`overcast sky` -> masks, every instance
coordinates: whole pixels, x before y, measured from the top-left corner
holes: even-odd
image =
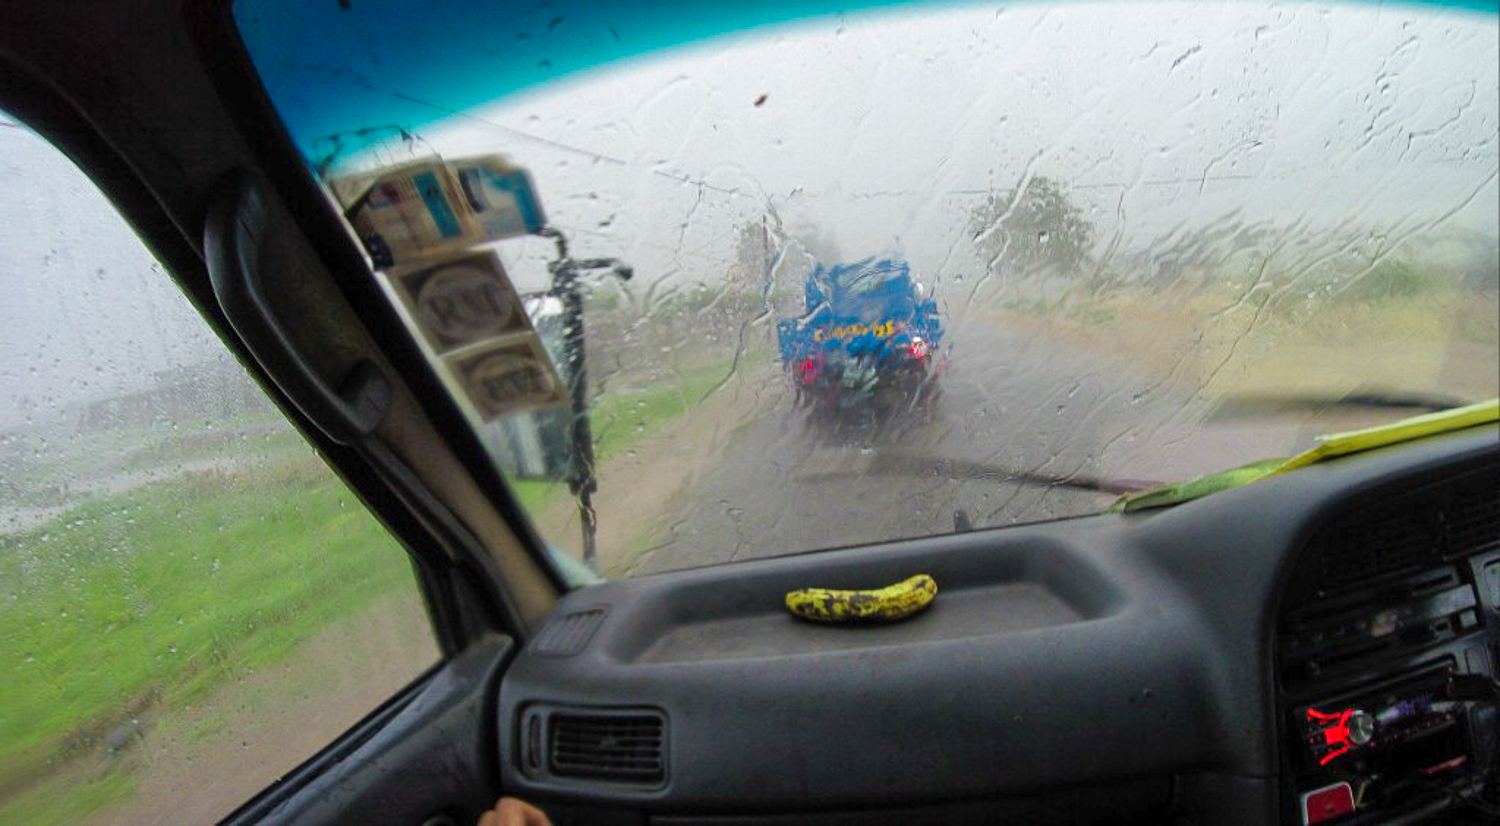
[[[846,259],[895,250],[934,281],[976,271],[980,266],[969,239],[969,214],[986,191],[1007,189],[1031,174],[1061,179],[1101,226],[1101,238],[1141,247],[1179,223],[1201,224],[1237,211],[1247,220],[1392,226],[1392,238],[1427,227],[1496,231],[1497,188],[1497,17],[1412,7],[1199,4],[1194,3],[932,8],[819,19],[707,41],[682,50],[606,66],[419,131],[445,156],[500,151],[532,169],[552,221],[572,233],[581,255],[619,255],[635,263],[640,279],[720,279],[733,257],[737,228],[773,213],[790,226],[813,224],[832,237]],[[0,227],[0,271],[8,288],[0,310],[0,426],[18,419],[22,396],[47,405],[136,386],[155,369],[203,359],[218,347],[129,232],[67,162],[22,128],[0,127],[0,183],[10,195]],[[542,243],[524,240],[505,248],[522,286],[540,286]]]
[[[0,184],[10,196],[0,210],[0,277],[5,287],[0,306],[0,429],[19,422],[28,406],[43,417],[76,400],[117,394],[141,387],[152,372],[213,357],[221,346],[139,240],[87,177],[43,140],[1,113],[0,138]]]
[[[1247,220],[1355,222],[1412,229],[1446,218],[1445,224],[1494,233],[1497,207],[1497,18],[1416,7],[1168,3],[904,10],[828,18],[716,39],[666,56],[607,66],[533,93],[510,98],[421,133],[442,154],[503,151],[534,171],[553,222],[578,234],[581,248],[629,256],[647,278],[665,272],[712,279],[733,249],[735,226],[773,210],[789,224],[812,222],[832,235],[849,259],[895,248],[934,275],[973,272],[978,263],[966,241],[969,214],[986,190],[1008,188],[1031,173],[1064,180],[1109,236],[1141,246],[1180,222],[1202,223],[1238,210]],[[536,263],[517,266],[540,279]]]

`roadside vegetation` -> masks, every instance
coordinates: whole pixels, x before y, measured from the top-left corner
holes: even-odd
[[[997,193],[975,212],[971,228],[987,273],[957,306],[1010,328],[1069,339],[1108,354],[1127,353],[1143,370],[1165,376],[1161,390],[1206,400],[1242,393],[1308,393],[1333,396],[1354,390],[1425,392],[1472,399],[1492,398],[1500,381],[1500,323],[1500,252],[1495,235],[1439,226],[1403,235],[1375,227],[1345,226],[1329,229],[1264,222],[1250,225],[1233,216],[1202,226],[1176,229],[1143,248],[1129,249],[1098,231],[1060,183],[1038,175],[1017,191]]]
[[[1102,352],[1127,353],[1142,369],[1169,377],[1167,389],[1209,400],[1231,394],[1278,393],[1336,395],[1352,391],[1426,392],[1476,400],[1493,397],[1500,383],[1500,332],[1496,320],[1500,294],[1441,260],[1416,251],[1375,263],[1366,273],[1328,274],[1321,281],[1293,291],[1221,281],[1115,285],[1103,290],[1004,301],[992,315],[996,323],[1042,335],[1059,335]],[[1268,275],[1266,283],[1273,286],[1279,279]]]
[[[215,689],[280,660],[333,621],[413,583],[407,555],[305,446],[300,458],[184,474],[171,479],[83,500],[49,523],[27,532],[0,536],[0,660],[8,676],[4,712],[0,719],[0,822],[49,820],[59,802],[26,792],[55,771],[86,769],[90,779],[71,805],[77,815],[130,792],[129,766],[121,760],[173,710],[201,701]]]

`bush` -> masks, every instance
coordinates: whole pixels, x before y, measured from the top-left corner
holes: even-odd
[[[1428,292],[1431,286],[1428,276],[1406,261],[1386,257],[1363,275],[1358,275],[1346,284],[1340,295],[1346,300],[1372,303],[1415,298]]]

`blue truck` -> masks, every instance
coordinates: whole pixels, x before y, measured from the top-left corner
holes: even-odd
[[[819,263],[806,278],[804,312],[798,317],[777,319],[777,334],[781,360],[794,386],[798,405],[809,408],[815,415],[841,422],[863,419],[881,421],[905,412],[930,411],[938,395],[938,379],[946,361],[940,349],[943,329],[936,302],[912,277],[906,261],[872,258],[828,267]]]

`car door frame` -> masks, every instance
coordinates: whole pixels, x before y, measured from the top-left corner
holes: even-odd
[[[550,560],[502,476],[486,459],[483,447],[379,288],[339,216],[308,173],[263,90],[234,27],[228,2],[183,5],[180,21],[218,94],[218,100],[249,148],[250,171],[266,183],[318,256],[319,263],[421,406],[422,418],[439,434],[549,584],[553,601],[569,587]],[[202,216],[177,214],[153,195],[151,160],[167,166],[171,159],[149,157],[160,147],[119,145],[95,125],[99,114],[82,110],[61,85],[5,49],[0,41],[0,104],[82,168],[129,222],[208,324],[277,406],[420,564],[454,560],[455,555],[402,497],[414,491],[317,428],[227,320],[211,289],[199,240]],[[514,606],[505,605],[506,579],[471,570],[467,587],[483,597],[467,608],[427,575],[422,582],[430,606],[449,612],[432,617],[445,654],[461,650],[464,640],[498,632],[524,640],[538,623],[539,616],[520,617]]]
[[[163,16],[203,65],[221,106],[248,148],[241,165],[265,183],[316,253],[317,262],[421,407],[405,412],[449,449],[484,499],[463,502],[469,513],[487,505],[509,536],[440,530],[444,518],[463,527],[465,520],[415,474],[393,474],[317,427],[275,373],[261,363],[224,313],[211,288],[201,247],[203,211],[165,203],[160,190],[185,183],[206,194],[205,182],[187,180],[166,147],[110,134],[108,117],[130,117],[128,93],[112,111],[81,103],[77,86],[89,80],[90,71],[51,73],[41,51],[60,48],[54,36],[82,11],[64,11],[55,27],[24,9],[10,36],[0,37],[0,106],[68,157],[90,177],[144,241],[201,316],[304,438],[312,444],[346,485],[408,552],[443,660],[315,755],[244,805],[235,817],[268,813],[267,801],[285,802],[330,773],[351,777],[370,761],[368,745],[405,718],[407,742],[433,708],[464,705],[464,715],[476,716],[480,751],[494,731],[482,706],[493,703],[494,686],[513,646],[522,645],[566,586],[497,471],[485,461],[481,446],[373,280],[347,232],[301,162],[259,84],[234,27],[229,2],[179,6],[163,2],[142,17]],[[526,607],[510,590],[517,556],[497,560],[492,547],[507,540],[517,545],[534,568]],[[446,678],[450,696],[435,696]],[[491,671],[472,662],[476,652]]]

